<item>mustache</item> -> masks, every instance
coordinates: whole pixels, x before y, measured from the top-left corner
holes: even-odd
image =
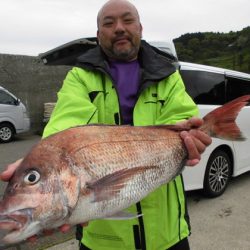
[[[111,41],[113,43],[114,43],[120,40],[125,39],[131,42],[132,42],[131,38],[128,36],[121,34],[123,35],[118,35],[114,37]]]

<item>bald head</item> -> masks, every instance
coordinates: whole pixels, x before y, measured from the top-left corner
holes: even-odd
[[[98,28],[97,35],[100,45],[105,53],[109,58],[117,60],[128,61],[132,60],[136,58],[139,50],[141,40],[142,32],[142,28],[138,12],[135,6],[126,0],[110,0],[106,2],[100,10],[97,17],[97,24]]]
[[[99,22],[107,10],[107,9],[114,8],[114,9],[118,7],[119,8],[126,8],[128,9],[136,15],[134,16],[137,16],[139,23],[140,21],[140,19],[139,14],[135,6],[130,2],[126,0],[109,0],[102,6],[98,13],[97,18],[97,26],[99,30]]]

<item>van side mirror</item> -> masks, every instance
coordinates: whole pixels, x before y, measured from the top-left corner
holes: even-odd
[[[14,103],[16,106],[20,105],[20,99],[17,98],[17,100],[16,98]]]

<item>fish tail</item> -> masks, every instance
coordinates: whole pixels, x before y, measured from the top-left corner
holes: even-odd
[[[250,95],[245,95],[243,96],[238,98],[214,110],[209,113],[203,118],[204,122],[204,123],[200,129],[208,134],[213,137],[230,140],[245,140],[245,139],[236,123],[236,119],[240,111],[243,107],[249,103],[250,99]]]

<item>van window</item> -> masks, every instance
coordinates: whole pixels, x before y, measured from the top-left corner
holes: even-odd
[[[249,80],[245,79],[241,79],[230,77],[227,76],[227,95],[228,101],[232,100],[238,97],[248,94],[250,94],[250,78]]]
[[[0,104],[2,104],[15,105],[16,100],[10,95],[4,91],[2,90],[0,90]]]
[[[180,71],[182,77],[186,87],[186,89],[190,96],[192,97],[196,104],[204,104],[217,105],[221,105],[225,103],[225,85],[224,76],[225,75],[216,73],[203,71],[191,70],[186,70],[186,69]]]

